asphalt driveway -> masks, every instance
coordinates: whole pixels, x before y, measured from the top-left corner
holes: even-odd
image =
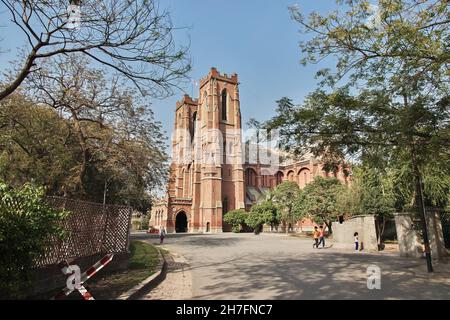
[[[278,235],[262,234],[258,235],[246,234],[222,233],[224,234],[169,234],[162,247],[182,257],[184,262],[168,271],[174,273],[189,273],[187,278],[192,280],[191,299],[432,299],[450,299],[450,272],[448,264],[437,265],[435,274],[427,274],[425,270],[425,262],[420,259],[401,258],[392,253],[371,253],[355,252],[331,247],[324,249],[312,249],[312,240]],[[377,266],[381,272],[381,288],[369,290],[367,286],[368,266]],[[135,233],[131,237],[155,244],[159,242],[157,236]],[[170,286],[176,286],[177,277],[172,277],[173,281]]]

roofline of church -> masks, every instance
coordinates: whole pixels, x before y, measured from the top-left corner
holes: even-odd
[[[208,74],[208,75],[200,80],[200,89],[209,81],[212,79],[215,79],[234,84],[239,84],[238,79],[238,77],[237,73],[234,73],[229,76],[226,73],[222,74],[214,67],[213,66]],[[178,110],[181,106],[186,105],[198,106],[198,99],[190,97],[190,95],[185,93],[181,100],[177,101],[176,104],[176,110]]]
[[[235,72],[229,77],[226,73],[222,74],[214,67],[213,66],[208,74],[208,75],[200,80],[200,84],[199,88],[202,88],[209,80],[214,78],[215,79],[227,82],[234,84],[238,84],[238,76]]]
[[[191,97],[187,94],[184,94],[183,98],[179,101],[176,102],[176,110],[182,106],[187,104],[189,105],[198,106],[198,99],[195,99]]]

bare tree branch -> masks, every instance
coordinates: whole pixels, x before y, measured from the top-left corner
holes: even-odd
[[[18,88],[29,74],[40,64],[40,60],[63,54],[82,53],[91,59],[111,68],[125,78],[131,80],[142,94],[157,97],[164,97],[172,93],[173,88],[178,88],[180,83],[185,80],[190,68],[187,47],[176,47],[173,38],[173,27],[168,12],[159,10],[155,0],[105,0],[101,1],[91,0],[78,1],[54,0],[38,1],[0,0],[2,5],[10,15],[10,25],[18,27],[26,37],[29,47],[21,66],[6,84],[0,87],[0,100],[4,99]],[[78,28],[69,28],[68,2],[76,5],[81,2],[81,22]]]

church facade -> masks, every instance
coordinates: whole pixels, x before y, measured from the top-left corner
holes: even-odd
[[[252,205],[264,199],[269,191],[285,180],[294,181],[302,188],[317,175],[328,176],[317,159],[310,155],[297,159],[280,162],[278,154],[261,150],[243,142],[242,123],[240,108],[238,74],[221,74],[213,67],[206,77],[200,80],[198,98],[194,99],[186,95],[176,104],[174,127],[172,138],[172,155],[167,193],[165,197],[156,201],[153,205],[149,224],[157,228],[164,226],[168,232],[215,232],[230,231],[230,227],[223,222],[223,215],[230,210],[239,209],[249,210]],[[295,226],[286,226],[293,230],[307,229],[312,226],[311,221],[299,221]],[[346,182],[346,176],[341,172],[333,174],[339,179]]]

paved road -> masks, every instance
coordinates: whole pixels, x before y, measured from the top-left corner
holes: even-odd
[[[185,300],[192,299],[192,285],[191,272],[188,270],[189,266],[183,256],[182,256],[173,252],[169,255],[165,255],[165,259],[167,264],[167,271],[163,280],[160,284],[153,288],[139,299],[144,300]]]
[[[180,289],[186,290],[186,279],[192,279],[191,299],[429,299],[450,299],[450,265],[437,265],[437,272],[431,275],[426,274],[424,260],[401,258],[391,253],[363,253],[334,248],[312,249],[312,240],[289,237],[282,235],[263,235],[223,233],[224,234],[179,234],[169,235],[162,247],[182,258],[176,265],[170,268],[167,279],[161,283],[160,292],[174,291],[174,287],[181,281]],[[367,269],[368,265],[378,265],[381,270],[381,290],[368,290],[367,285]],[[133,237],[157,244],[156,236],[134,233]],[[171,299],[170,295],[153,294],[152,299]]]

